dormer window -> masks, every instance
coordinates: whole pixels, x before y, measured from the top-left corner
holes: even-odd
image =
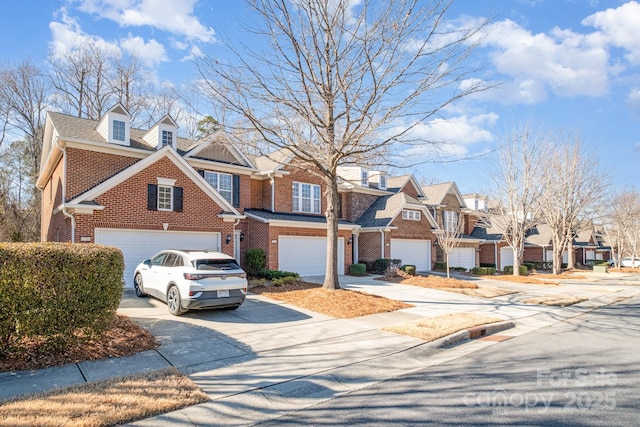
[[[126,126],[124,121],[117,120],[113,120],[113,139],[117,141],[120,141],[124,142],[125,141],[126,131]]]
[[[369,184],[369,176],[368,171],[363,171],[365,170],[361,171],[361,185],[364,186],[368,186]]]
[[[171,145],[173,145],[173,132],[171,131],[166,130],[162,130],[162,146]]]
[[[387,188],[387,179],[385,175],[380,175],[379,178],[379,189],[386,190]]]

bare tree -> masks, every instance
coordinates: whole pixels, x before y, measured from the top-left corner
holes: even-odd
[[[540,199],[541,205],[539,211],[542,219],[552,229],[553,257],[553,274],[560,274],[564,250],[568,251],[570,259],[568,264],[572,266],[573,252],[572,241],[575,233],[579,230],[584,221],[590,221],[595,217],[598,206],[603,203],[609,181],[607,173],[600,167],[595,156],[591,156],[584,152],[581,142],[583,138],[577,133],[571,135],[560,132],[554,138],[555,147],[547,149],[544,171],[544,191]]]
[[[539,200],[543,190],[542,185],[542,163],[546,155],[546,147],[547,138],[545,132],[535,132],[528,125],[520,129],[515,129],[506,137],[499,154],[499,166],[497,170],[490,174],[494,193],[492,197],[497,202],[489,211],[479,213],[481,225],[496,229],[513,251],[513,275],[520,275],[519,267],[524,251],[524,244],[527,232],[536,226],[538,218]]]
[[[225,128],[239,144],[250,145],[258,153],[286,149],[297,159],[296,165],[317,174],[326,184],[327,260],[324,289],[339,289],[337,249],[338,167],[344,165],[380,165],[393,160],[410,144],[428,144],[432,142],[413,139],[411,131],[454,101],[481,89],[478,79],[469,79],[474,71],[465,66],[465,60],[473,50],[484,23],[450,25],[445,18],[453,0],[442,0],[425,3],[414,0],[401,0],[390,2],[327,0],[258,0],[248,2],[248,7],[257,14],[262,25],[252,30],[260,41],[252,46],[230,47],[231,59],[203,58],[196,64],[212,102],[236,117],[223,121]],[[260,46],[261,41],[269,41],[269,47]]]
[[[608,206],[606,217],[610,226],[605,228],[609,240],[617,256],[612,256],[616,268],[620,268],[620,259],[624,256],[629,256],[636,257],[638,253],[638,246],[640,243],[640,193],[634,190],[625,190],[614,196]]]
[[[442,229],[436,231],[437,242],[445,256],[447,277],[448,279],[450,276],[450,254],[460,245],[461,241],[460,239],[464,231],[464,216],[456,212],[445,212],[448,214],[448,218],[443,218],[443,225]]]

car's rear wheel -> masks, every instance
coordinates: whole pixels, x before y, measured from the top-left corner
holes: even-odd
[[[144,293],[143,284],[143,280],[141,274],[136,274],[135,278],[134,279],[134,286],[135,292],[137,297],[145,297],[147,293]]]
[[[184,311],[181,306],[181,299],[179,291],[176,285],[172,285],[169,289],[167,293],[167,303],[169,311],[172,315],[176,315],[176,316],[180,315],[184,313]]]

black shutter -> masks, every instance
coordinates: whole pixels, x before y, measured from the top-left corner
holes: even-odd
[[[173,190],[173,203],[174,209],[172,209],[176,212],[182,212],[183,210],[183,188],[181,187],[174,187]]]
[[[156,211],[157,209],[157,185],[153,184],[148,184],[148,190],[147,209],[149,210]]]
[[[204,170],[198,170],[198,172],[204,179],[205,172]]]
[[[232,198],[232,203],[234,207],[239,207],[240,205],[240,176],[238,175],[233,175],[232,188],[233,193]]]

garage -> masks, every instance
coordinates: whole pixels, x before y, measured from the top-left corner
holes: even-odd
[[[220,233],[206,232],[150,231],[146,230],[110,229],[95,229],[95,243],[117,247],[122,250],[125,263],[124,276],[126,287],[133,287],[133,274],[137,265],[144,260],[149,258],[159,251],[166,249],[201,249],[220,250]]]
[[[476,252],[475,248],[454,248],[449,257],[449,267],[463,267],[469,269],[476,267]]]
[[[503,271],[505,266],[513,266],[514,261],[513,250],[510,246],[505,246],[500,249],[500,271]]]
[[[326,270],[327,252],[327,238],[321,237],[279,236],[278,243],[278,260],[279,270],[295,272],[302,276],[315,276],[324,275]],[[344,275],[344,238],[338,238],[338,274]]]
[[[431,271],[431,240],[405,239],[390,239],[391,251],[391,259],[401,259],[403,264],[415,265],[417,271]]]

